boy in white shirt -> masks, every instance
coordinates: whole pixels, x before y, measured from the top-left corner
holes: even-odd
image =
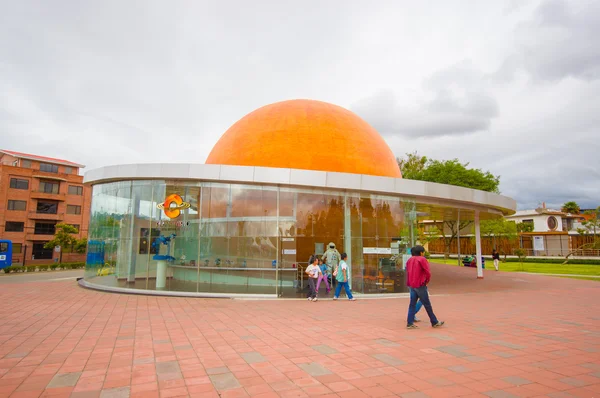
[[[309,292],[308,297],[308,301],[318,301],[317,295],[316,286],[317,281],[322,273],[322,272],[318,264],[318,258],[316,255],[313,259],[313,263],[308,266],[305,271],[308,275]]]

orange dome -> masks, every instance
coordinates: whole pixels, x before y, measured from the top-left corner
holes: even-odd
[[[333,104],[311,100],[290,100],[264,106],[246,115],[227,130],[214,147],[206,160],[206,164],[214,164],[302,169],[395,177],[401,177],[400,169],[391,150],[376,130],[354,113]]]

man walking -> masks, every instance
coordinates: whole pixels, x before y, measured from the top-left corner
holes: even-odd
[[[349,266],[346,261],[347,257],[347,253],[341,253],[341,260],[338,265],[336,272],[334,272],[334,276],[336,276],[337,284],[334,295],[334,300],[337,300],[341,291],[342,287],[344,287],[347,296],[350,301],[354,301],[356,300],[353,296],[348,282],[349,270],[350,272]]]
[[[407,276],[407,285],[410,289],[410,302],[407,323],[407,328],[412,329],[419,328],[414,324],[415,319],[417,300],[421,301],[426,310],[431,322],[432,327],[441,327],[445,321],[438,321],[433,311],[428,292],[427,285],[430,281],[431,275],[429,264],[424,255],[425,250],[423,246],[418,245],[411,249],[412,256],[408,261],[406,266]]]

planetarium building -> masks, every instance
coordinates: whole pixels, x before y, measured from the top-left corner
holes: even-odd
[[[517,204],[512,199],[492,193],[458,187],[403,179],[394,155],[377,131],[355,114],[339,106],[312,100],[291,100],[264,106],[241,118],[220,138],[204,164],[129,164],[103,167],[85,173],[85,182],[93,187],[86,272],[81,285],[107,290],[175,295],[206,296],[266,295],[276,297],[297,297],[307,285],[304,269],[311,254],[322,256],[330,250],[334,262],[339,253],[347,252],[351,267],[350,282],[354,293],[404,292],[404,266],[406,250],[418,240],[418,220],[473,220],[477,238],[479,221],[514,213]]]

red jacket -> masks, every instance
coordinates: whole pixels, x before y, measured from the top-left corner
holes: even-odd
[[[428,284],[431,278],[431,274],[429,264],[426,258],[422,256],[412,256],[408,261],[406,266],[407,276],[407,286],[414,288],[418,288]]]

